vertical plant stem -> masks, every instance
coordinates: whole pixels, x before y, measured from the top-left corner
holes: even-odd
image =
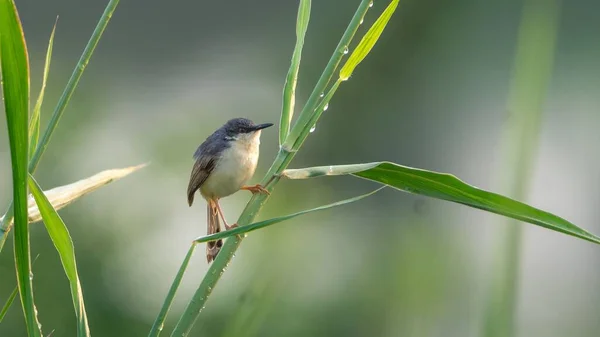
[[[525,0],[519,32],[516,56],[508,105],[509,118],[504,133],[501,158],[501,167],[498,178],[500,190],[509,196],[521,200],[526,199],[529,186],[529,181],[536,154],[544,102],[552,71],[558,25],[559,9],[558,0]],[[484,335],[489,337],[514,336],[514,318],[516,310],[517,287],[519,274],[522,229],[520,224],[510,219],[505,226],[500,226],[498,245],[494,262],[491,290],[486,305],[484,328]]]
[[[29,173],[33,174],[48,144],[50,139],[62,116],[92,55],[120,0],[110,0],[93,33],[80,58],[57,104],[50,121],[43,134],[29,163],[28,169]],[[13,217],[13,203],[11,202],[0,224],[0,252],[1,252],[6,240],[7,235],[10,230],[10,224]]]

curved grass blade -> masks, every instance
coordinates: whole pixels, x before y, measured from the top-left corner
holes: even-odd
[[[423,195],[439,199],[453,202],[505,216],[573,236],[595,243],[600,244],[600,238],[560,217],[498,194],[479,189],[464,182],[452,175],[407,167],[388,162],[375,162],[363,164],[315,167],[302,169],[285,170],[281,175],[291,179],[303,179],[322,176],[343,175],[349,174],[366,179],[382,183],[400,190],[415,194]]]
[[[45,226],[52,241],[59,255],[66,275],[69,280],[73,302],[77,319],[77,336],[90,336],[90,334],[81,286],[78,275],[74,248],[72,240],[66,226],[41,189],[33,177],[30,175],[28,181],[30,189],[40,210]]]
[[[49,142],[51,136],[68,104],[83,73],[89,62],[95,48],[118,4],[120,0],[110,0],[105,9],[72,74],[59,100],[48,125],[29,163],[28,167],[29,173],[33,174]],[[6,240],[7,235],[10,230],[9,224],[13,217],[14,212],[12,201],[6,211],[2,221],[0,223],[0,252]],[[9,1],[7,0],[0,0],[1,1]]]
[[[324,93],[345,53],[366,13],[370,7],[372,0],[362,0],[359,6],[347,28],[335,49],[333,54],[299,115],[298,119],[292,128],[282,148],[290,151],[303,133],[307,133],[310,128],[306,129],[305,127],[310,124],[310,121],[319,103],[322,93]]]
[[[290,68],[289,68],[284,87],[283,98],[283,104],[280,124],[279,143],[281,145],[283,144],[289,132],[290,127],[295,105],[295,93],[301,57],[303,47],[310,16],[311,0],[300,0],[296,26],[296,42],[292,57]]]
[[[276,224],[295,217],[309,213],[326,210],[335,207],[358,201],[374,194],[386,187],[384,186],[371,192],[351,198],[314,208],[283,216],[262,221],[239,227],[229,230],[201,237],[194,240],[195,243],[202,243],[224,238],[235,235],[239,235]]]
[[[0,310],[0,324],[14,301],[18,293],[18,286],[16,286],[12,292],[2,308],[2,310]]]
[[[187,268],[190,260],[196,247],[195,243],[191,245],[191,246],[171,286],[159,313],[154,323],[148,336],[151,337],[158,337],[163,329],[166,318],[172,304],[173,300]]]
[[[59,210],[65,207],[80,198],[110,183],[120,179],[146,166],[145,164],[125,168],[105,170],[98,173],[92,176],[67,185],[60,186],[43,192],[51,203],[54,209]],[[29,223],[33,223],[42,219],[39,209],[33,197],[30,195],[28,202],[28,219]]]
[[[41,336],[41,330],[37,319],[33,293],[29,236],[27,216],[27,185],[28,141],[29,81],[29,68],[26,44],[16,6],[12,0],[0,0],[0,66],[2,73],[2,83],[3,94],[10,146],[13,183],[13,194],[15,218],[14,253],[18,287],[26,324],[27,331],[29,336]]]
[[[49,70],[52,52],[54,37],[58,16],[50,36],[45,60],[45,64],[43,73],[42,84],[39,95],[33,110],[33,113],[30,119],[29,126],[29,157],[31,158],[36,147],[39,139],[41,108],[43,102],[44,96]]]
[[[315,127],[317,122],[328,106],[329,102],[335,93],[341,83],[349,78],[356,67],[369,53],[379,38],[396,9],[400,0],[393,0],[367,32],[350,56],[340,71],[340,76],[336,82],[332,85],[327,94],[316,106],[301,129],[299,133],[295,133],[293,143],[290,139],[285,148],[293,152],[299,149],[309,134]],[[348,52],[347,44],[341,54],[344,54]]]
[[[349,78],[354,70],[369,53],[379,38],[397,7],[400,0],[393,0],[371,27],[362,39],[350,56],[340,71],[340,80],[344,81]]]

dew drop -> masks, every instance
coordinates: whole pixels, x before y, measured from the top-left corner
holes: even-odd
[[[359,23],[359,25],[362,25],[364,20],[362,18]]]
[[[322,98],[323,96],[324,98],[324,93],[323,92],[318,96]]]
[[[349,50],[347,46],[346,46],[343,51],[343,54],[348,54]]]
[[[316,125],[314,125],[310,128],[309,132],[312,133],[316,130]]]
[[[369,7],[372,7],[373,6],[373,2],[372,0],[369,4]]]
[[[327,104],[323,107],[323,111],[326,111],[328,108],[328,104]]]

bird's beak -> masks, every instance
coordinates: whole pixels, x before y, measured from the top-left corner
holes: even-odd
[[[265,124],[261,124],[254,126],[254,131],[256,131],[264,129],[269,127],[273,125],[272,123],[263,123]]]

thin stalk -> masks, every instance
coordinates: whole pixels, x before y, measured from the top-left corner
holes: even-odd
[[[120,0],[110,0],[82,54],[57,104],[50,121],[43,134],[29,163],[28,170],[30,174],[34,173],[54,131],[56,128],[63,114],[92,55]],[[11,229],[11,221],[14,215],[13,204],[12,200],[0,224],[0,253],[4,246],[8,233]]]
[[[311,0],[301,0],[299,6],[297,18],[296,33],[296,42],[292,57],[291,63],[286,77],[286,81],[284,86],[282,110],[280,124],[279,144],[282,145],[287,137],[293,116],[295,104],[295,93],[302,51],[306,32],[310,16]]]
[[[503,150],[498,180],[499,189],[509,196],[521,200],[526,200],[530,177],[536,155],[544,102],[552,71],[559,16],[559,0],[527,0],[524,5],[520,28],[513,76],[508,103],[509,119],[504,131]],[[486,304],[484,337],[514,336],[514,315],[516,311],[517,288],[519,273],[522,230],[521,224],[511,220],[506,225],[499,227],[498,246],[493,267],[494,272],[489,297]]]

